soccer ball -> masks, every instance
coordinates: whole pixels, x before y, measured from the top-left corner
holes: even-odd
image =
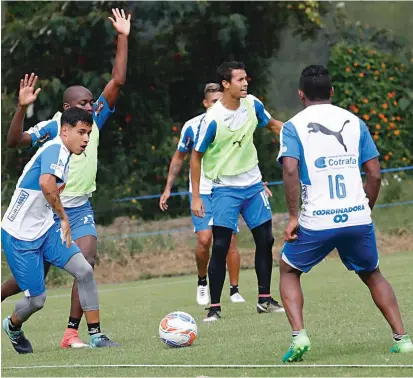
[[[197,326],[192,316],[184,312],[177,311],[169,314],[164,317],[161,321],[159,327],[159,334],[161,341],[170,347],[184,347],[192,345],[197,335]]]

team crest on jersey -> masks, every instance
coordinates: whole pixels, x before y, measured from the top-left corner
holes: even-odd
[[[185,147],[188,148],[190,147],[191,141],[191,139],[188,135],[186,138]]]
[[[101,111],[103,110],[104,106],[103,102],[101,101],[100,100],[97,106],[95,111],[95,115],[98,116]]]
[[[35,145],[41,145],[45,143],[49,138],[50,140],[50,133],[47,132],[46,134],[35,142]],[[39,132],[35,132],[36,136],[40,137],[40,133]]]

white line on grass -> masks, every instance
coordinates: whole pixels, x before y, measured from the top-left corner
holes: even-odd
[[[141,288],[145,289],[153,287],[162,286],[166,284],[163,282],[157,282],[159,283],[146,284],[148,285],[142,284],[137,284],[133,286],[127,286],[104,289],[100,289],[98,285],[98,294],[103,293],[120,291],[132,289],[141,289]],[[168,282],[168,286],[175,284],[181,284],[188,283],[194,280],[192,278],[190,279]],[[71,292],[66,294],[47,295],[47,299],[52,298],[60,298],[69,297],[71,296]],[[13,299],[7,300],[7,303],[14,303],[18,302],[22,299],[21,298],[19,299]]]
[[[356,364],[301,364],[263,365],[246,364],[222,365],[209,365],[205,364],[201,365],[195,365],[185,364],[181,365],[177,364],[109,364],[95,365],[91,364],[81,365],[45,365],[23,366],[19,366],[1,367],[4,369],[41,369],[64,368],[111,368],[109,367],[118,368],[216,368],[231,369],[246,368],[244,369],[253,368],[328,368],[413,368],[413,365],[378,365]]]

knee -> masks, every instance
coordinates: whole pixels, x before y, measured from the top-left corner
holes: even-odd
[[[256,245],[266,249],[268,248],[272,248],[272,247],[274,243],[274,238],[272,232],[272,223],[273,222],[269,221],[253,229],[252,231]]]
[[[93,269],[96,263],[96,250],[87,250],[84,252],[82,251],[83,254],[87,262],[91,265],[92,269]]]
[[[234,255],[235,255],[239,254],[237,245],[235,237],[233,237],[231,241],[230,247],[229,248],[229,252],[227,253]]]
[[[93,277],[93,269],[92,265],[85,260],[84,263],[79,269],[76,275],[78,281],[87,281],[92,279]]]
[[[204,251],[209,251],[211,245],[212,239],[212,235],[200,235],[202,234],[198,235],[198,246]]]
[[[42,309],[44,306],[46,299],[46,293],[44,293],[42,294],[34,297],[30,297],[30,307],[32,308],[33,312],[36,312]]]
[[[215,238],[213,242],[214,249],[215,249],[221,252],[228,252],[230,246],[230,242],[229,242],[224,238]]]
[[[256,241],[257,249],[259,249],[266,253],[272,253],[272,249],[274,242],[274,238],[271,233],[267,235],[262,235],[264,236],[260,239],[259,239]]]
[[[271,249],[272,249],[275,240],[272,234],[271,233],[267,239],[267,244],[270,250]]]

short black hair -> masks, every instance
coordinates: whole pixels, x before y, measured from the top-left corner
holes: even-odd
[[[61,120],[61,125],[67,124],[73,127],[75,127],[79,121],[80,122],[91,125],[92,127],[93,122],[93,118],[91,114],[87,111],[81,108],[77,107],[70,107],[62,113]]]
[[[303,70],[300,78],[299,89],[303,91],[306,98],[312,101],[321,101],[330,99],[330,94],[332,87],[332,83],[331,78],[329,74],[328,69],[320,65],[310,65]]]
[[[225,62],[220,65],[217,70],[217,82],[223,92],[224,88],[222,84],[222,81],[226,81],[231,82],[232,76],[232,71],[235,70],[245,70],[245,66],[242,62],[238,61],[228,61],[230,62]]]

